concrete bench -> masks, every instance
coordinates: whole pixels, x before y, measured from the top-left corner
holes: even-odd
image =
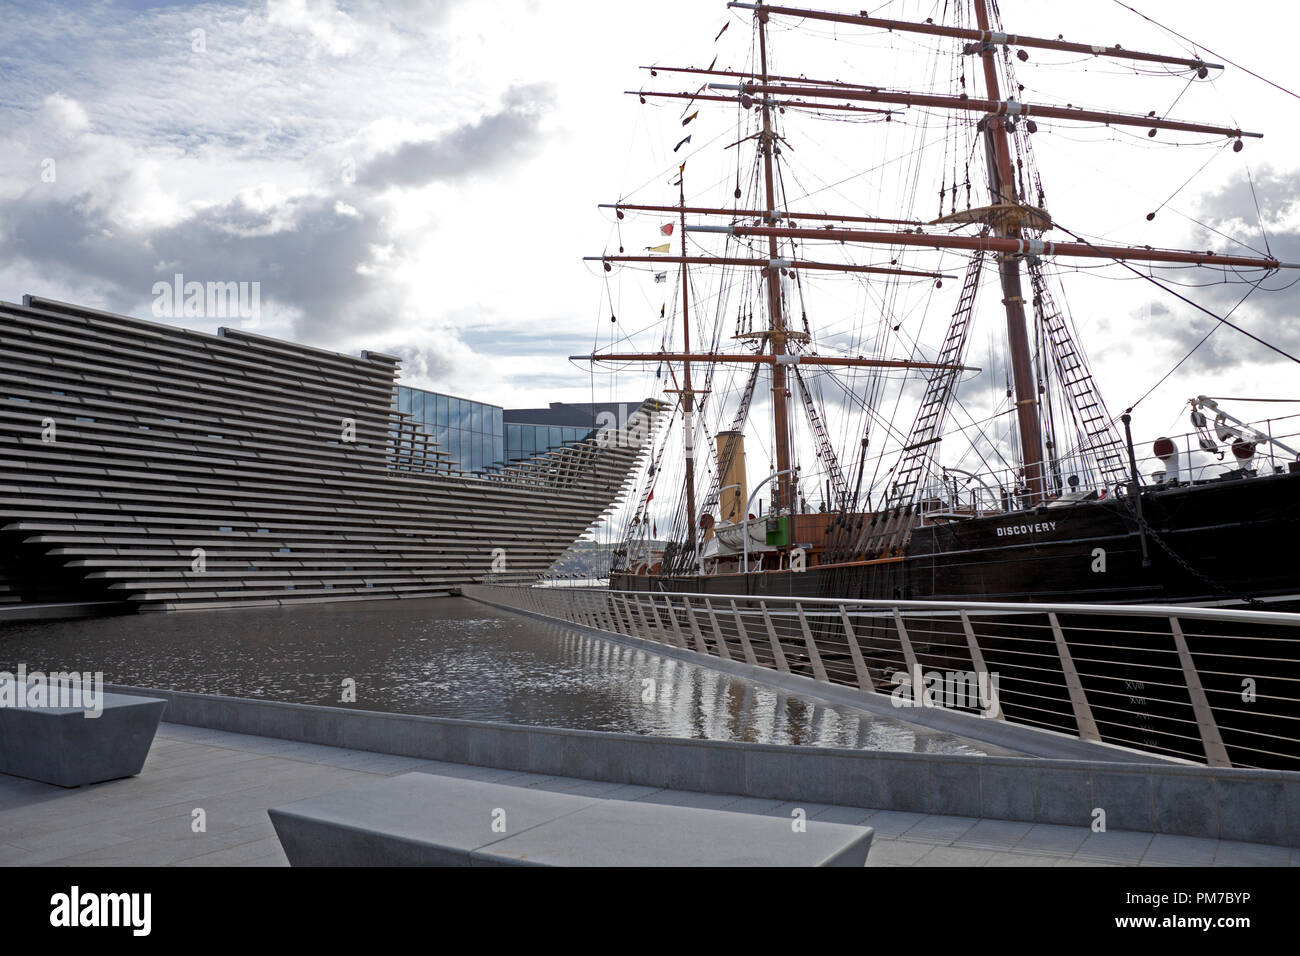
[[[102,699],[102,711],[95,717],[88,716],[84,708],[0,706],[0,773],[70,788],[132,776],[141,772],[166,705],[165,700],[106,693]]]
[[[292,866],[461,866],[476,865],[607,866],[864,866],[873,829],[807,820],[803,832],[795,832],[792,817],[768,816],[591,797],[414,773],[268,810],[286,857]]]

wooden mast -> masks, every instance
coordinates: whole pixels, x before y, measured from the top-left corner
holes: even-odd
[[[772,367],[772,383],[776,476],[772,511],[786,508],[792,515],[794,501],[790,457],[790,442],[788,408],[789,393],[785,366],[776,360]],[[761,98],[762,128],[760,151],[763,157],[766,206],[764,220],[774,224],[777,207],[774,177],[774,151],[776,138],[772,128],[770,98],[765,95]],[[780,356],[787,352],[787,339],[782,304],[780,268],[772,264],[767,270],[769,322],[768,335],[773,355]],[[767,51],[767,32],[768,14],[759,0],[756,11],[759,41],[760,69],[764,85],[769,82]],[[774,264],[780,260],[777,236],[771,235],[769,239],[769,256]]]
[[[934,279],[956,278],[952,275],[920,270],[911,270],[892,267],[853,265],[808,261],[757,259],[703,256],[633,255],[606,255],[597,257],[584,257],[584,261],[650,263],[722,265],[759,267],[766,271],[773,269],[810,270],[879,274]],[[688,231],[701,231],[704,227],[688,227]],[[828,233],[818,232],[815,238],[821,238]]]
[[[1017,255],[1058,256],[1082,258],[1178,263],[1206,266],[1216,265],[1269,271],[1300,268],[1300,263],[1283,262],[1274,258],[1230,255],[1210,251],[1200,252],[1154,248],[1149,246],[1117,246],[1086,242],[1064,242],[984,236],[964,236],[916,231],[893,232],[837,228],[821,229],[733,225],[719,226],[697,225],[688,227],[688,231],[721,233],[739,236],[761,236],[772,235],[816,241],[844,243],[850,242],[894,246],[912,246]],[[819,263],[793,263],[794,268],[817,268]],[[629,257],[605,256],[610,262]]]
[[[884,110],[854,106],[850,104],[829,104],[806,102],[795,100],[776,100],[771,105],[785,108],[806,109],[818,111],[840,111],[855,112],[889,116],[897,111]],[[699,93],[686,93],[640,91],[624,91],[631,96],[676,99],[683,99],[692,102],[711,102],[734,103],[741,101],[741,96],[710,95]]]
[[[1016,413],[1029,506],[1040,504],[1045,498],[1042,433],[1020,271],[1021,257],[1004,253],[999,258],[999,267],[1007,325],[1008,342],[1016,402]],[[991,141],[993,162],[988,170],[990,193],[994,204],[1018,205],[1006,118],[989,114],[985,119],[985,135]],[[994,44],[986,42],[981,49],[987,97],[995,101],[1000,99]],[[990,225],[1003,238],[1020,240],[1024,238],[1019,222],[1004,218]],[[977,25],[981,31],[990,31],[986,0],[974,0]]]
[[[681,396],[683,409],[685,462],[685,474],[689,552],[698,567],[697,524],[695,489],[695,473],[694,392],[692,386],[691,362],[688,357],[683,363],[683,388]],[[684,162],[679,176],[681,268],[682,284],[683,350],[686,355],[690,354],[690,330],[688,260],[686,242],[686,208],[684,192]]]
[[[766,353],[731,353],[715,352],[693,353],[673,353],[672,352],[601,353],[568,356],[572,361],[641,362],[647,363],[682,362],[779,365],[786,366],[812,366],[916,370],[979,371],[981,369],[960,365],[923,362],[901,359],[871,359],[858,356],[819,355],[803,353],[778,356]]]
[[[1095,123],[1217,135],[1232,139],[1263,138],[1263,134],[1238,128],[1120,112],[1093,110],[1070,106],[1058,107],[1026,103],[1011,99],[1006,100],[894,91],[872,87],[844,88],[824,84],[801,86],[746,81],[738,83],[708,84],[712,90],[738,91],[738,96],[753,96],[758,94],[798,96],[815,99],[832,99],[895,104],[910,107],[931,107],[1005,116],[1040,117],[1078,122]],[[808,109],[830,108],[831,104],[823,105],[801,102],[791,105]]]
[[[876,18],[864,14],[850,14],[768,5],[768,12],[794,17],[866,26],[893,31],[902,31],[976,41],[982,44],[1003,45],[1014,44],[1019,46],[1181,66],[1195,70],[1202,76],[1201,70],[1222,69],[1222,64],[1207,62],[1197,58],[1189,58],[1127,50],[1118,45],[1105,46],[994,32],[983,27],[978,31],[941,25],[930,22],[922,23]],[[741,2],[729,2],[728,7],[743,9],[756,9],[755,5]]]
[[[920,220],[844,215],[839,215],[783,210],[778,210],[778,219],[795,220],[806,220],[916,226],[924,225]],[[711,207],[690,206],[684,209],[688,214],[719,215],[735,218],[765,218],[768,212],[761,210],[735,209]],[[638,204],[616,203],[618,204],[600,204],[599,208],[612,208],[619,211],[679,212],[681,207]]]

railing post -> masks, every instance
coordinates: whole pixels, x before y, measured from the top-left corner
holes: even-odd
[[[668,634],[666,630],[663,626],[652,593],[647,592],[647,598],[650,614],[653,620],[653,624],[656,636],[655,639],[660,643],[667,643]]]
[[[613,596],[611,592],[606,592],[601,594],[597,607],[597,614],[601,629],[610,632],[615,632],[616,628],[614,624],[612,609]]]
[[[860,689],[870,692],[875,692],[874,676],[864,658],[845,606],[841,603],[838,607],[844,629],[845,635]]]
[[[613,609],[612,609],[614,598],[612,593],[607,593],[602,595],[598,605],[598,613],[601,624],[601,628],[606,631],[615,632],[617,628],[613,615]]]
[[[636,636],[649,639],[651,634],[651,627],[645,614],[645,610],[641,602],[639,593],[634,598],[633,602],[636,610],[636,616],[640,623],[640,630]]]
[[[626,630],[624,633],[629,636],[638,636],[636,614],[636,609],[639,603],[634,595],[630,595],[625,592],[620,597],[620,601],[626,625]]]
[[[790,669],[776,632],[768,609],[765,601],[760,601],[760,607],[771,644],[774,660],[778,670],[785,673],[790,673]]]
[[[975,633],[967,612],[964,608],[960,613],[961,619],[973,665],[978,677],[983,677],[984,682],[983,686],[989,687],[992,694],[993,683],[981,650],[978,644]],[[1005,719],[1000,706],[1000,702],[997,697],[993,696],[994,709],[992,713],[986,711],[985,716],[996,719]],[[987,702],[981,701],[982,710]]]
[[[1208,763],[1212,767],[1231,767],[1232,765],[1193,659],[1190,653],[1180,621],[1177,617],[1170,617],[1170,624],[1193,710]]]
[[[728,647],[722,632],[720,626],[710,599],[706,598],[705,603],[706,610],[718,648],[720,656],[724,659],[730,661],[732,658]]]
[[[623,594],[615,592],[610,595],[610,609],[614,615],[614,633],[628,633],[628,625],[623,623],[623,612],[619,608],[619,603],[623,598]]]
[[[1049,618],[1075,718],[1079,737],[1084,740],[1095,741],[1101,740],[1091,709],[1056,614],[1051,612]]]
[[[801,602],[796,601],[795,606],[815,677],[819,680],[829,682],[829,678],[803,610]]]
[[[676,611],[673,607],[671,597],[665,595],[666,608],[672,628],[676,644],[680,648],[685,649],[687,645],[679,624]]]
[[[758,662],[744,624],[742,616],[734,600],[730,604],[737,629],[738,637],[741,643],[746,662],[751,665],[758,666]]]
[[[683,596],[682,600],[683,608],[686,614],[688,622],[694,638],[695,648],[699,653],[708,654],[709,652],[696,618],[693,607],[689,603],[688,597]]]
[[[916,702],[918,693],[923,694],[926,706],[935,706],[931,690],[925,686],[924,676],[899,609],[894,607],[894,616],[898,635],[908,672],[909,684],[912,688],[913,702]]]

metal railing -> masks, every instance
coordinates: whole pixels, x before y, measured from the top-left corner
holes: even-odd
[[[1300,769],[1300,614],[1146,605],[1137,606],[879,601],[640,592],[576,587],[530,587],[517,584],[466,585],[464,595],[513,610],[890,696],[905,719],[907,707],[943,707],[1221,767]]]
[[[1136,455],[1139,483],[1145,487],[1202,482],[1217,479],[1234,472],[1253,477],[1287,473],[1294,461],[1271,442],[1260,445],[1254,458],[1248,464],[1234,459],[1226,443],[1212,452],[1200,447],[1195,431],[1169,436],[1179,455],[1179,468],[1173,473],[1167,463],[1153,454],[1149,442],[1140,445]],[[977,472],[937,468],[942,473],[923,482],[918,492],[918,511],[927,517],[933,514],[979,516],[1006,512],[1030,505],[1017,470],[1007,467]],[[1073,452],[1053,459],[1046,468],[1049,503],[1061,495],[1091,493],[1128,494],[1126,484],[1108,485],[1099,479],[1092,456]],[[1300,442],[1300,416],[1289,416],[1254,422],[1249,427],[1270,438],[1294,444]],[[1163,483],[1154,476],[1164,474]]]

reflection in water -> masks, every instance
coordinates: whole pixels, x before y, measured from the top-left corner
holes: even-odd
[[[108,683],[403,713],[653,735],[888,750],[975,753],[986,752],[969,741],[843,707],[827,705],[697,666],[490,608],[465,599],[323,605],[0,625],[0,669],[103,671]],[[356,680],[357,704],[341,704],[343,681]]]

